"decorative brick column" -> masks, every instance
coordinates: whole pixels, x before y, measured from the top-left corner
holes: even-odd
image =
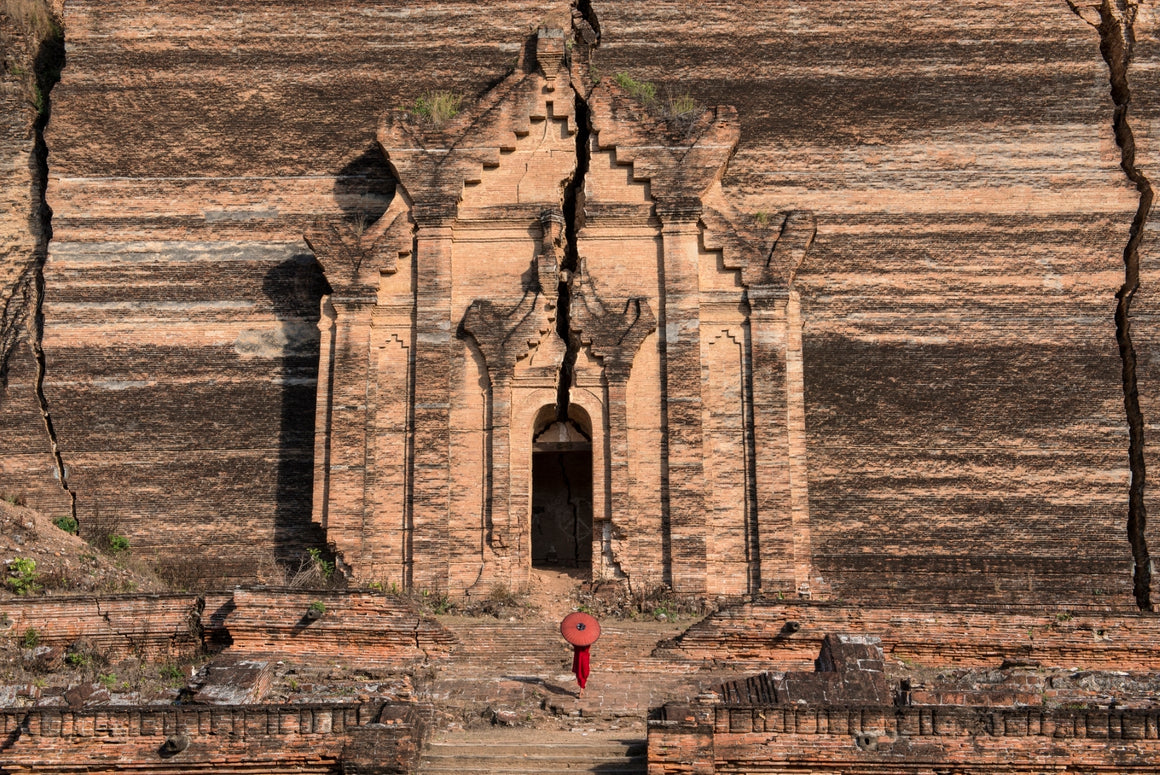
[[[699,200],[683,200],[657,202],[656,211],[662,222],[664,269],[661,314],[665,398],[663,407],[667,444],[667,480],[671,550],[671,584],[674,591],[695,594],[706,590],[706,541],[703,521],[705,480],[704,474],[702,372],[698,267],[699,218],[701,207]]]

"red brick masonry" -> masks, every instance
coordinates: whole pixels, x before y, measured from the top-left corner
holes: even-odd
[[[1160,756],[1160,709],[1123,711],[1102,709],[1045,711],[1038,709],[847,707],[668,707],[663,719],[649,722],[648,775],[727,772],[798,773],[861,775],[865,773],[1043,773],[1047,772],[1122,773],[1154,773]]]
[[[350,703],[307,706],[125,707],[71,711],[51,708],[0,710],[0,773],[7,775],[47,775],[51,773],[132,771],[137,772],[185,772],[198,771],[262,773],[304,772],[311,773],[357,772],[382,774],[410,772],[418,758],[424,727],[413,707]],[[164,750],[167,741],[180,750]]]

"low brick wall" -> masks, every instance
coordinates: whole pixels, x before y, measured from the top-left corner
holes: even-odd
[[[371,591],[307,591],[292,589],[238,589],[231,591],[198,595],[140,595],[16,598],[0,601],[0,636],[20,640],[29,629],[35,629],[40,645],[64,648],[81,639],[112,659],[134,656],[151,659],[190,656],[205,648],[216,649],[228,646],[241,653],[264,653],[284,658],[339,659],[350,665],[398,664],[447,656],[455,638],[435,620],[421,615],[400,599]],[[326,611],[314,621],[306,616],[313,603],[320,603]]]
[[[377,665],[439,658],[447,655],[455,638],[434,619],[421,616],[405,603],[391,596],[368,591],[326,592],[277,589],[236,589],[233,596],[234,609],[223,619],[235,652],[273,654],[283,658],[337,659],[348,665]],[[306,616],[315,602],[323,605],[326,611],[315,621]]]
[[[30,629],[35,629],[41,645],[64,648],[79,640],[87,640],[94,649],[114,659],[132,655],[147,658],[178,658],[196,653],[203,647],[200,623],[202,602],[196,595],[138,595],[14,598],[0,601],[0,634],[19,639]]]
[[[840,632],[878,636],[886,656],[930,666],[997,666],[1005,659],[1033,661],[1045,667],[1134,670],[1160,670],[1160,616],[1129,611],[1016,609],[946,609],[907,607],[874,607],[791,601],[744,604],[711,615],[676,639],[658,648],[658,654],[675,658],[706,661],[746,669],[810,669],[826,633]]]
[[[328,773],[405,773],[414,770],[426,730],[420,713],[414,706],[352,703],[335,705],[174,707],[116,707],[73,711],[56,709],[0,710],[0,774],[9,775],[54,775],[58,773],[126,771],[147,772],[243,771],[250,775],[260,775],[289,772]],[[172,736],[185,736],[188,746],[178,752],[166,752],[162,747]]]
[[[1160,710],[1063,710],[964,708],[829,707],[728,707],[666,706],[663,719],[650,722],[648,733],[648,775],[675,775],[683,773],[839,773],[846,775],[952,771],[957,774],[1008,772],[1154,772],[1160,756]]]

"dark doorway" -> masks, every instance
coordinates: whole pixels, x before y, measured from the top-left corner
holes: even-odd
[[[575,422],[553,423],[536,436],[533,446],[532,463],[532,566],[537,567],[592,567],[592,457],[590,441]]]

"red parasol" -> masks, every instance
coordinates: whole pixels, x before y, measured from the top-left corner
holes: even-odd
[[[588,614],[580,612],[573,612],[564,618],[560,626],[562,636],[573,646],[590,646],[600,637],[601,631],[600,624],[595,618]]]

